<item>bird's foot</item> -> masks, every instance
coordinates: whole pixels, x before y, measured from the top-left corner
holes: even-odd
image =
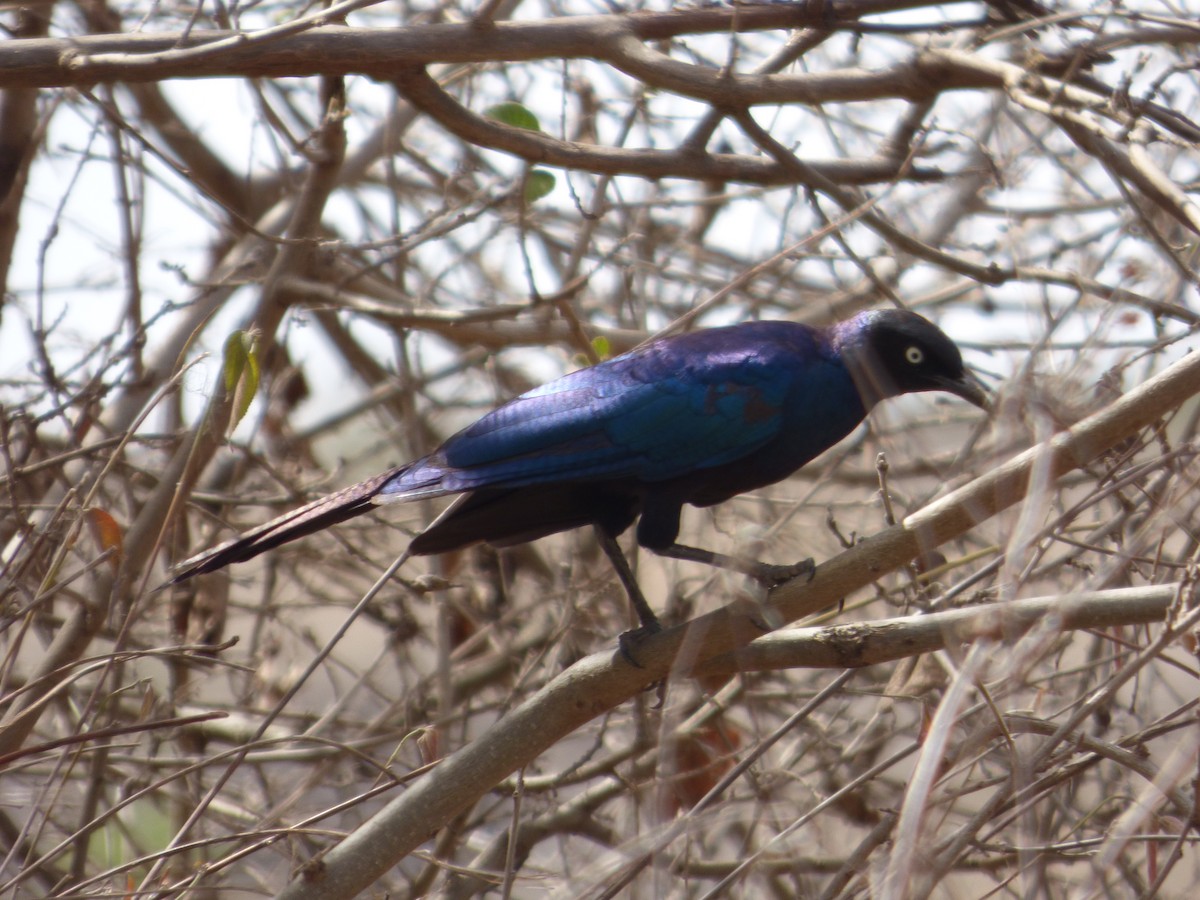
[[[635,649],[648,638],[662,631],[662,624],[654,619],[643,623],[640,627],[620,634],[618,639],[619,651],[622,657],[636,668],[644,668],[635,655]]]
[[[754,564],[754,570],[747,573],[753,578],[769,590],[795,578],[807,575],[809,582],[815,575],[815,563],[812,557],[789,565],[780,565],[758,562]]]
[[[625,660],[635,667],[640,669],[645,668],[634,655],[634,649],[647,639],[664,630],[656,618],[642,624],[639,628],[624,632],[618,638],[620,653]],[[656,702],[652,708],[661,709],[665,701],[666,679],[661,679],[646,686],[644,690],[656,692]]]

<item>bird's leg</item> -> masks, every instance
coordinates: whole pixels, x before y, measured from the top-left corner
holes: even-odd
[[[594,530],[600,544],[613,566],[641,623],[639,628],[622,633],[619,638],[619,646],[622,656],[635,667],[642,668],[633,653],[633,648],[643,639],[662,630],[661,624],[646,600],[639,587],[634,574],[616,539],[600,526],[595,526]]]
[[[789,565],[776,565],[754,560],[741,558],[676,543],[672,543],[666,547],[653,550],[659,555],[706,564],[712,566],[742,573],[754,579],[769,589],[794,578],[806,575],[811,579],[815,573],[815,561],[811,558]]]

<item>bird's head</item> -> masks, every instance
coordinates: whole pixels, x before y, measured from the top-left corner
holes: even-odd
[[[897,309],[883,309],[864,312],[834,327],[833,338],[835,346],[852,375],[867,409],[881,400],[912,392],[947,391],[983,409],[989,409],[988,393],[982,383],[964,367],[960,351],[950,338],[928,320],[910,311]]]

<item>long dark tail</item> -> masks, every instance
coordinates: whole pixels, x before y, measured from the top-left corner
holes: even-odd
[[[386,484],[408,467],[402,467],[391,470],[300,507],[257,527],[230,541],[215,547],[183,562],[168,584],[176,584],[196,575],[211,572],[230,564],[248,560],[270,549],[370,511],[378,507],[374,499]]]

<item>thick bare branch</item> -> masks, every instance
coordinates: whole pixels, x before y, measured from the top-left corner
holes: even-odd
[[[728,8],[716,7],[605,16],[571,16],[531,21],[444,23],[389,29],[351,28],[321,24],[322,15],[259,33],[217,33],[103,35],[23,41],[7,47],[0,59],[0,87],[57,87],[109,81],[156,81],[179,77],[284,77],[361,74],[386,80],[396,65],[411,66],[450,62],[526,61],[557,58],[600,58],[616,37],[626,33],[641,41],[662,41],[687,35],[721,34],[806,27],[855,28],[864,16],[925,5],[917,2],[872,2],[868,0],[810,0],[806,2]]]

